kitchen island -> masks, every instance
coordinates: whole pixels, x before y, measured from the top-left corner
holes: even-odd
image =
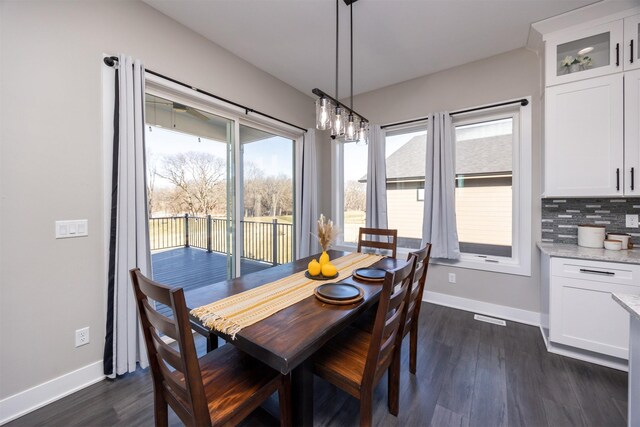
[[[630,313],[630,328],[629,351],[629,367],[628,371],[629,375],[628,414],[628,426],[640,426],[640,295],[634,295],[613,293],[612,298],[626,310]]]

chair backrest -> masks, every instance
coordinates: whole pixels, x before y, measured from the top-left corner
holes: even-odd
[[[357,252],[362,252],[362,248],[364,247],[389,250],[391,253],[391,257],[396,258],[397,240],[397,230],[393,229],[383,229],[359,227]]]
[[[413,255],[406,265],[395,270],[387,271],[375,318],[371,341],[363,376],[363,383],[376,384],[392,362],[394,351],[402,341],[402,332],[401,328],[405,321],[408,291],[411,285],[416,263]]]
[[[415,257],[416,265],[412,282],[412,286],[408,300],[408,305],[406,319],[402,335],[404,336],[409,332],[413,321],[418,319],[424,290],[432,245],[428,242],[426,246],[417,251],[410,253],[407,259],[410,260],[413,255]]]
[[[210,425],[211,422],[200,369],[182,288],[170,288],[146,278],[137,268],[130,271],[145,339],[154,385],[154,393],[161,395],[186,425]],[[172,308],[173,320],[156,311],[149,298]],[[160,338],[161,333],[177,341],[179,350],[172,348]]]

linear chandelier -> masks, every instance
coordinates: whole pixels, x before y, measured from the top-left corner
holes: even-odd
[[[345,142],[362,142],[366,143],[368,139],[368,120],[364,117],[353,110],[353,4],[358,0],[343,0],[350,9],[350,76],[351,82],[350,107],[338,101],[339,51],[339,0],[336,0],[336,60],[335,83],[335,98],[317,88],[312,91],[318,98],[316,101],[316,128],[319,130],[331,130],[331,137],[334,139],[339,139]]]

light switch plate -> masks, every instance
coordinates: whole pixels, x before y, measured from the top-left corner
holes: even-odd
[[[88,236],[88,220],[85,219],[81,220],[72,220],[56,221],[55,224],[56,239],[72,238],[77,237],[81,237]]]
[[[626,227],[629,228],[639,228],[639,215],[637,214],[627,214],[626,217]]]

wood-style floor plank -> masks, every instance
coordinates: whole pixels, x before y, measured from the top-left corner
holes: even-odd
[[[510,322],[504,327],[475,321],[472,313],[424,303],[420,317],[417,375],[408,373],[408,339],[403,343],[399,417],[394,417],[387,411],[387,383],[385,377],[376,388],[374,394],[374,425],[378,427],[411,426],[553,426],[626,426],[627,373],[547,353],[538,328]],[[105,380],[13,421],[6,426],[153,426],[152,382],[148,370],[141,370],[114,380]],[[317,377],[314,382],[314,426],[357,426],[359,422],[359,405],[357,400]],[[275,426],[278,422],[260,409],[243,422],[243,426]],[[206,350],[204,339],[195,334],[198,354],[203,355]],[[170,426],[181,426],[180,420],[169,410]]]

